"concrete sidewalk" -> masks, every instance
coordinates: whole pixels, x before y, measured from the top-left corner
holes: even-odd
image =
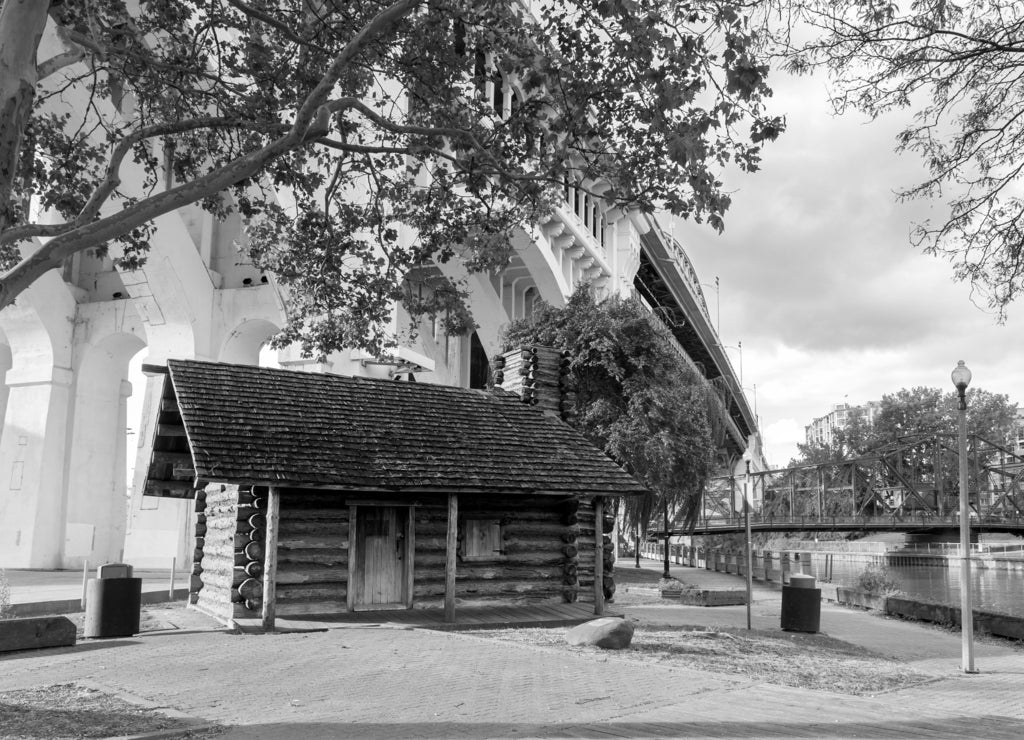
[[[4,573],[9,584],[13,616],[23,617],[50,614],[69,614],[82,611],[83,585],[83,571],[57,570],[4,569]],[[152,604],[186,600],[188,593],[188,574],[180,571],[175,573],[173,599],[171,593],[171,570],[134,570],[133,575],[142,579],[142,604]],[[90,569],[88,578],[96,578],[96,569]]]
[[[88,680],[231,728],[216,737],[237,740],[292,738],[662,737],[1017,738],[1024,736],[1024,653],[1010,643],[981,641],[978,653],[979,676],[960,674],[958,634],[825,604],[822,611],[822,632],[902,659],[933,677],[929,682],[896,692],[860,697],[760,683],[741,677],[641,661],[624,653],[586,654],[498,641],[471,633],[445,633],[416,629],[334,629],[318,633],[257,635],[229,634],[196,611],[168,608],[160,620],[174,628],[127,639],[87,641],[75,647],[0,657],[0,690]],[[706,608],[660,605],[622,608],[633,619],[652,624],[745,625],[745,607]],[[756,627],[778,629],[778,590],[762,584],[755,593],[754,614]],[[673,567],[682,581],[696,582],[706,572]],[[734,586],[743,579],[710,573]]]

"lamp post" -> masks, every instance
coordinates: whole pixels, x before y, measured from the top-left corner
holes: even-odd
[[[750,522],[750,514],[749,483],[751,456],[749,445],[744,452],[743,459],[745,463],[744,493],[743,491],[744,505],[745,545],[746,567],[745,571],[746,579],[746,609],[747,629],[752,630],[751,612],[752,608],[752,540]]]
[[[743,383],[743,358],[742,341],[737,341],[737,345],[727,345],[721,344],[717,345],[725,349],[735,349],[738,351],[739,365],[739,381],[741,388]]]
[[[714,285],[702,282],[700,284],[707,287],[713,287],[716,292],[716,324],[715,331],[719,338],[720,336],[720,284],[719,277],[716,275]]]
[[[755,421],[755,425],[760,428],[758,411],[757,400],[757,386],[755,382],[752,387],[742,386],[743,390],[752,390],[753,394],[754,411]]]
[[[967,407],[965,394],[972,376],[962,359],[951,373],[952,381],[957,390],[959,399],[958,430],[960,527],[961,568],[960,575],[962,653],[962,668],[965,673],[978,673],[974,666],[973,643],[973,613],[971,589],[970,538],[966,415]]]

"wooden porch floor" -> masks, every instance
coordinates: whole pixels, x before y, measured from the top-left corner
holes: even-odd
[[[293,632],[324,631],[330,629],[366,627],[410,627],[441,630],[463,630],[497,628],[549,627],[576,625],[597,618],[592,604],[554,604],[517,606],[499,605],[456,607],[454,623],[445,623],[443,609],[436,608],[348,612],[322,615],[278,616],[276,622],[276,632]],[[257,619],[236,619],[235,624],[243,632],[262,632],[261,621]],[[607,605],[603,616],[623,616],[611,605]]]

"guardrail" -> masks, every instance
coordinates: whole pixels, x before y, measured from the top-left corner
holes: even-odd
[[[783,516],[750,514],[750,527],[761,531],[775,529],[801,529],[816,530],[829,529],[886,528],[895,529],[945,527],[959,527],[960,519],[957,514],[944,515],[925,513],[893,514],[878,516],[828,516],[820,517],[815,515]],[[1024,517],[995,514],[970,517],[971,528],[986,528],[991,527],[1024,529]],[[743,516],[709,518],[697,520],[696,533],[712,533],[717,530],[732,531],[743,528],[745,524]],[[687,533],[677,531],[678,536]]]

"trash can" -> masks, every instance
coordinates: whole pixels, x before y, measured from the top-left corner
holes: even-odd
[[[84,627],[84,638],[100,638],[133,636],[139,632],[140,624],[142,579],[132,577],[132,565],[116,563],[101,565],[97,572],[97,578],[88,580],[86,591],[86,609]]]
[[[781,620],[781,629],[791,631],[814,633],[819,632],[820,622],[820,614],[821,592],[816,586],[816,582],[814,576],[795,574],[790,575],[789,585],[784,585],[782,589]]]

